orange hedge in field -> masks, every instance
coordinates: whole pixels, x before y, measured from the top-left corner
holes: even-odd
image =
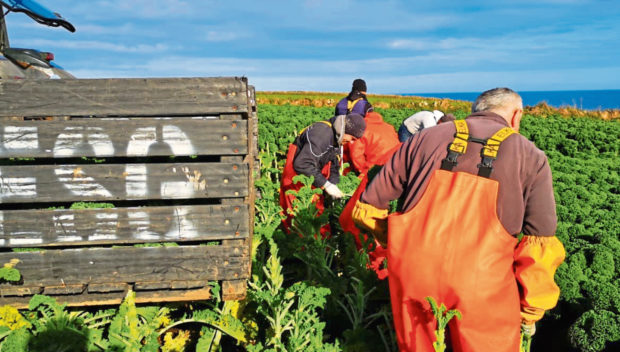
[[[426,110],[437,109],[450,112],[459,111],[471,111],[471,103],[465,101],[445,99],[411,96],[387,95],[379,95],[369,94],[368,97],[374,107],[385,109],[400,109],[407,108],[419,110]],[[334,107],[339,100],[347,94],[345,93],[335,93],[305,92],[296,91],[292,92],[257,92],[257,104],[285,105],[321,107]],[[560,115],[566,117],[592,117],[607,120],[614,120],[620,118],[620,109],[594,110],[583,110],[572,107],[554,108],[543,102],[532,107],[527,106],[524,113],[544,117],[552,115]]]

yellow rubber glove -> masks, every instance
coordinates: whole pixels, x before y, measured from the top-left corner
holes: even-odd
[[[517,246],[514,256],[515,262],[515,275],[520,286],[521,302],[521,319],[524,324],[531,325],[542,318],[545,311],[554,307],[558,301],[559,293],[559,288],[554,281],[554,275],[557,268],[565,258],[565,251],[561,242],[554,236],[547,237],[537,236],[524,236]]]
[[[372,234],[382,246],[387,247],[387,225],[388,209],[380,209],[360,201],[357,201],[353,210],[352,215],[353,220],[357,227]]]

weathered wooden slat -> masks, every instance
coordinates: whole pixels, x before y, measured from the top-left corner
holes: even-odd
[[[2,285],[0,288],[0,297],[4,298],[11,296],[31,296],[37,294],[43,293],[43,287],[37,286],[29,287],[25,287],[14,285]]]
[[[170,282],[160,281],[157,281],[153,282],[136,282],[134,285],[134,290],[137,291],[160,290],[165,290],[170,289]]]
[[[146,291],[139,291],[135,292],[135,302],[140,303],[163,302],[193,301],[209,299],[211,296],[210,287],[201,286],[203,287],[184,290]],[[127,294],[126,288],[124,291],[116,292],[84,292],[78,295],[54,296],[58,303],[70,306],[81,306],[79,307],[102,305],[116,305],[120,304]],[[0,300],[3,304],[7,304],[19,309],[23,309],[27,308],[32,295],[22,296],[2,296],[3,292],[9,289],[0,289]]]
[[[87,157],[180,156],[201,155],[242,155],[247,153],[247,120],[202,120],[187,118],[113,120],[96,118],[65,121],[36,121],[4,122],[0,123],[0,158],[32,157],[36,158]]]
[[[128,290],[130,284],[124,283],[102,283],[98,284],[92,283],[87,286],[88,293],[96,293],[119,292],[123,292]]]
[[[248,204],[231,205],[164,206],[98,209],[15,210],[0,211],[0,247],[38,247],[144,243],[155,242],[212,241],[231,239],[243,239],[249,236]]]
[[[201,281],[172,281],[170,284],[170,288],[174,290],[175,289],[190,289],[199,288],[205,286],[205,283]]]
[[[74,285],[67,285],[49,286],[45,287],[43,291],[43,295],[62,295],[79,294],[85,291],[86,286],[82,284],[76,284]]]
[[[129,115],[133,116],[190,115],[232,113],[248,113],[247,79],[231,77],[219,78],[159,78],[137,79],[86,79],[64,80],[32,80],[0,81],[0,116],[110,116]]]
[[[109,164],[6,166],[0,166],[0,203],[95,201],[134,200],[153,199],[180,199],[242,197],[248,195],[248,165],[233,163],[163,163],[161,164]]]
[[[0,253],[0,263],[7,263],[14,259],[20,260],[15,267],[22,274],[23,284],[15,285],[4,283],[0,284],[0,294],[4,288],[13,289],[21,286],[26,287],[69,286],[107,283],[166,282],[178,280],[187,281],[204,281],[238,279],[248,278],[246,269],[249,259],[246,249],[240,247],[222,246],[180,246],[178,247],[161,247],[143,248],[127,247],[48,250],[32,252],[10,252]],[[0,305],[4,304],[0,297]]]

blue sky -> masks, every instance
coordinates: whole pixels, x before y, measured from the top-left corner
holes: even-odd
[[[545,90],[620,89],[620,0],[516,0],[496,1],[306,0],[271,1],[267,0],[38,0],[41,4],[59,13],[77,27],[75,33],[39,25],[22,14],[8,14],[7,21],[11,45],[54,52],[56,62],[79,78],[143,77],[247,76],[257,90],[349,91],[353,79],[360,77],[367,81],[369,93],[477,92],[498,86],[508,86],[518,91]]]

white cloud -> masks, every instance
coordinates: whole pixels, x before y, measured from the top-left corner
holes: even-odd
[[[73,70],[70,70],[70,73],[79,78],[134,78],[139,77],[133,70],[129,69],[124,69],[109,67],[88,67],[90,68],[85,68]]]
[[[94,41],[59,40],[37,39],[27,40],[28,46],[40,48],[54,48],[77,49],[85,51],[94,51],[98,50],[103,51],[121,52],[128,53],[143,53],[166,52],[172,49],[167,45],[162,43],[152,44],[143,44],[129,45],[117,44],[108,42]]]
[[[99,7],[105,8],[115,12],[124,12],[140,18],[162,18],[172,16],[185,15],[192,14],[195,6],[194,2],[179,0],[134,0],[130,1],[122,0],[110,0],[106,1],[99,1],[98,3]]]
[[[461,39],[453,38],[449,38],[445,39],[395,39],[388,42],[387,47],[394,49],[421,50],[453,49],[469,46],[472,38],[465,38]],[[477,39],[473,39],[473,40],[478,41]]]
[[[397,76],[380,77],[366,80],[370,86],[375,86],[378,91],[396,93],[451,92],[481,92],[488,89],[501,86],[510,87],[518,91],[545,90],[560,90],[609,89],[617,88],[617,79],[620,75],[620,66],[612,67],[573,69],[567,69],[504,71],[493,71],[457,72],[433,74],[410,75],[401,77]],[[594,83],[590,77],[603,77]]]
[[[503,57],[502,62],[515,62],[534,59],[542,55],[548,57],[562,58],[563,62],[587,55],[584,49],[597,47],[598,45],[616,42],[619,40],[618,33],[620,26],[616,25],[599,27],[590,25],[588,26],[576,26],[568,30],[558,32],[548,28],[530,30],[489,37],[400,38],[388,40],[384,47],[397,51],[405,52],[409,51],[414,52],[424,51],[429,52],[437,52],[456,57],[460,60],[465,57],[464,51],[482,60]],[[574,57],[565,57],[565,53],[574,53]]]
[[[231,41],[242,38],[244,36],[236,32],[213,31],[208,31],[206,34],[206,40],[210,42],[222,42]]]
[[[518,91],[551,90],[613,89],[618,87],[616,77],[620,76],[620,67],[609,68],[566,70],[543,70],[474,72],[458,72],[438,74],[374,76],[363,76],[367,82],[370,93],[387,94],[421,93],[428,92],[481,92],[491,88],[504,86],[510,87]],[[249,82],[259,90],[270,91],[287,90],[344,92],[349,89],[350,81],[359,76],[355,75],[321,76],[296,76],[268,77],[260,76],[248,76]],[[590,77],[594,75],[606,78],[593,83]]]
[[[403,69],[388,70],[395,66],[408,67],[415,58],[395,58],[368,60],[335,61],[280,59],[199,58],[169,57],[160,57],[143,64],[127,67],[114,66],[107,68],[69,70],[78,77],[89,78],[116,77],[195,77],[246,76],[258,90],[344,91],[348,90],[352,78],[363,77],[368,83],[370,93],[395,93],[480,91],[499,86],[507,86],[517,90],[608,89],[617,88],[617,77],[620,77],[620,66],[595,68],[567,69],[524,69],[515,71],[490,69],[486,71],[477,70],[461,71],[456,67],[454,71],[439,73],[409,73]],[[431,56],[425,60],[438,60]],[[601,77],[594,82],[591,77]]]
[[[110,25],[101,25],[77,22],[73,22],[74,26],[76,27],[76,31],[80,36],[85,35],[95,35],[93,36],[108,34],[113,34],[117,35],[124,34],[130,34],[134,35],[137,33],[143,32],[145,30],[137,28],[134,24],[130,23]]]
[[[584,4],[592,2],[592,0],[521,0],[516,2],[520,3],[533,3],[538,4],[542,3],[557,4],[565,5],[580,4]]]

